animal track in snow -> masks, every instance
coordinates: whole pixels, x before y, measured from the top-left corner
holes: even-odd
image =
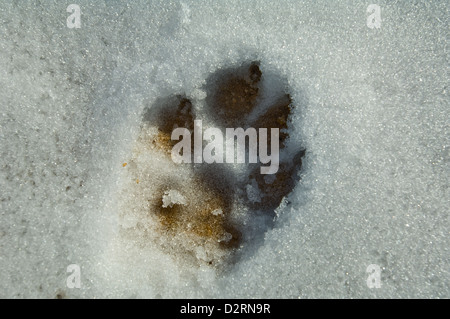
[[[124,167],[127,171],[128,181],[122,192],[121,219],[121,235],[137,243],[154,242],[164,251],[194,263],[219,266],[233,261],[236,256],[235,252],[273,226],[275,210],[296,185],[304,151],[299,145],[288,143],[292,112],[294,108],[292,100],[281,80],[273,75],[264,76],[257,61],[234,68],[218,71],[208,78],[204,91],[205,98],[200,102],[182,94],[172,96],[158,100],[144,111],[140,135],[134,146],[132,154]],[[172,132],[176,127],[186,128],[193,133],[195,119],[202,119],[204,127],[238,128],[279,128],[280,163],[277,171],[274,175],[260,174],[261,164],[191,163],[175,164],[171,157],[172,148],[179,142],[171,139]],[[190,144],[194,148],[194,133]],[[271,145],[269,133],[267,145]]]

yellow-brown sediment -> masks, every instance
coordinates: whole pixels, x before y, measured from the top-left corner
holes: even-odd
[[[170,155],[172,148],[174,144],[172,140],[171,139],[171,135],[165,132],[161,131],[159,131],[155,138],[152,140],[152,144],[158,148],[158,149],[167,154]]]
[[[186,197],[186,204],[175,204],[164,207],[162,199],[165,190],[161,189],[151,206],[153,207],[152,211],[156,214],[164,230],[174,234],[184,233],[195,236],[218,243],[223,247],[230,247],[237,244],[238,236],[239,232],[229,223],[230,207],[224,198],[219,193],[206,189],[200,181],[190,184],[192,188]],[[231,240],[225,240],[228,232],[232,236]],[[220,214],[213,214],[213,212],[220,210]]]

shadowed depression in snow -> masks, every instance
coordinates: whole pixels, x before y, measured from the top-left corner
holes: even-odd
[[[209,78],[204,89],[207,93],[205,109],[202,113],[186,95],[176,95],[158,100],[144,112],[141,133],[134,149],[134,154],[125,167],[131,175],[128,196],[133,196],[133,189],[142,194],[146,211],[137,217],[135,227],[123,229],[128,237],[147,235],[147,230],[152,229],[149,239],[160,241],[161,236],[167,238],[161,246],[166,251],[191,257],[194,261],[216,266],[233,259],[234,251],[245,246],[245,241],[260,237],[265,230],[273,225],[275,215],[274,211],[295,186],[299,179],[298,173],[301,167],[301,157],[306,153],[300,145],[293,145],[294,157],[284,156],[286,141],[289,137],[290,114],[294,106],[289,93],[282,91],[273,91],[275,98],[272,103],[265,103],[262,81],[281,82],[279,78],[269,75],[267,80],[257,61],[218,71]],[[261,174],[260,164],[243,162],[238,164],[219,162],[210,164],[201,162],[191,163],[190,155],[195,143],[194,124],[198,118],[203,118],[205,122],[221,127],[260,128],[276,129],[280,131],[278,143],[282,160],[274,175]],[[184,137],[186,146],[180,151],[189,154],[189,163],[173,163],[172,149],[179,143],[171,138],[172,133],[181,128],[189,133]],[[153,165],[157,161],[165,161],[170,169],[163,173]],[[256,230],[255,215],[265,220],[263,227]],[[136,209],[124,207],[123,216],[133,215]],[[268,145],[274,145],[272,140],[269,134]],[[245,145],[251,144],[248,138]],[[269,147],[272,154],[276,151]]]

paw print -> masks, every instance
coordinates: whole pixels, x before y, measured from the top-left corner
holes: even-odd
[[[174,95],[157,101],[145,109],[139,137],[134,146],[132,154],[124,165],[127,181],[122,193],[121,222],[121,235],[143,247],[151,241],[164,251],[186,262],[209,265],[216,267],[233,262],[247,242],[257,240],[274,223],[275,211],[285,197],[292,191],[299,179],[298,173],[301,167],[305,150],[294,143],[288,143],[291,124],[291,114],[295,107],[293,101],[280,80],[269,74],[266,78],[257,62],[250,62],[237,67],[218,71],[210,77],[202,91],[204,98],[193,99],[185,95]],[[202,120],[203,128],[212,127],[222,129],[225,133],[225,128],[256,128],[279,129],[279,165],[275,174],[261,174],[261,163],[194,163],[175,163],[172,159],[173,148],[181,141],[173,139],[172,134],[176,128],[185,128],[190,132],[188,136],[190,149],[183,148],[179,154],[195,150],[195,120]],[[267,146],[271,146],[271,135],[267,134]],[[209,140],[201,140],[202,150]],[[215,148],[214,154],[221,151]]]

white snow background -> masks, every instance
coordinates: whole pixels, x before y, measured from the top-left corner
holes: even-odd
[[[448,1],[376,1],[381,9],[381,28],[367,27],[367,1],[129,1],[0,1],[0,298],[109,297],[155,297],[364,298],[450,297],[449,258],[449,188]],[[219,68],[259,59],[263,72],[275,72],[287,80],[296,108],[292,136],[307,149],[301,181],[289,197],[290,204],[280,208],[276,226],[266,232],[263,244],[249,250],[229,271],[219,274],[205,267],[186,269],[156,249],[137,252],[132,260],[122,251],[110,247],[117,230],[117,191],[120,187],[119,172],[130,151],[140,125],[142,110],[158,98],[180,93],[200,99],[205,79]],[[73,2],[81,7],[81,29],[68,29],[66,7]],[[372,263],[381,266],[381,288],[368,288],[366,268]],[[81,289],[66,287],[69,264],[81,266]]]

